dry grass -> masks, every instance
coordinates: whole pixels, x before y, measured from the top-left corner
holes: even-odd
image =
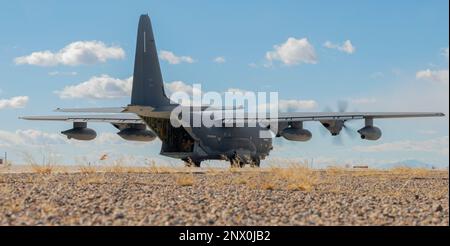
[[[176,180],[177,185],[182,186],[190,186],[194,185],[195,181],[193,174],[181,174],[176,176]]]
[[[161,166],[157,166],[154,162],[150,164],[149,167],[144,169],[145,172],[156,174],[173,173],[178,172],[182,170],[184,170],[184,168],[176,168]]]
[[[333,176],[334,175],[341,175],[347,173],[349,169],[343,168],[345,167],[334,166],[330,166],[325,169],[327,175]]]
[[[261,184],[261,188],[265,190],[274,190],[276,187],[276,185],[274,181],[272,180],[264,180]]]
[[[161,171],[160,166],[159,168],[153,160],[149,165],[149,168],[148,169],[150,173],[160,173],[160,169]]]
[[[402,167],[398,167],[390,170],[388,171],[392,174],[399,175],[404,175],[418,177],[424,177],[430,175],[431,175],[436,171],[432,170],[423,168],[414,168]]]
[[[237,173],[242,171],[242,169],[238,167],[233,166],[229,166],[231,167],[227,170],[231,173]]]
[[[65,166],[53,166],[54,168],[53,167],[53,172],[51,173],[67,174],[69,173],[69,169]]]
[[[235,177],[232,181],[232,183],[240,185],[245,185],[249,183],[252,178],[252,176],[247,174],[248,175],[239,175]]]
[[[167,173],[169,169],[162,167],[158,167],[155,165],[153,165],[149,167],[138,167],[122,165],[121,163],[115,163],[111,166],[102,167],[98,166],[81,166],[77,169],[82,173],[87,174],[97,173],[98,172],[119,173]]]
[[[52,173],[54,171],[54,167],[53,166],[48,164],[44,165],[42,165],[32,164],[31,167],[32,172],[35,173],[44,175],[48,175]]]
[[[232,180],[232,184],[244,185],[251,189],[276,190],[310,191],[311,191],[318,182],[319,178],[319,173],[305,166],[293,164],[286,168],[276,167],[272,167],[268,169],[259,169],[239,171],[240,170],[234,170],[231,174]]]
[[[106,168],[106,172],[115,173],[126,173],[126,168],[123,166],[119,164],[114,164],[113,166]]]
[[[253,189],[276,190],[311,191],[318,182],[320,173],[303,165],[296,164],[292,164],[288,167],[276,167],[256,169],[254,168],[230,168],[222,170],[216,168],[216,169],[211,168],[207,170],[207,175],[216,175],[228,172],[227,179],[218,179],[214,185],[218,186],[229,185],[244,185],[248,188]]]
[[[395,187],[392,192],[396,194],[404,192],[404,191],[412,179],[419,179],[429,177],[440,171],[420,168],[394,168],[389,170],[371,169],[352,169],[335,166],[320,170],[312,169],[308,167],[308,163],[298,163],[292,162],[286,167],[275,166],[267,168],[212,168],[212,167],[200,169],[194,168],[174,167],[158,166],[153,160],[148,166],[138,167],[125,166],[122,158],[112,162],[110,166],[99,166],[83,165],[75,168],[81,173],[88,175],[83,183],[102,183],[102,176],[93,174],[104,173],[140,173],[163,174],[173,174],[173,179],[178,186],[191,186],[195,184],[196,172],[204,172],[204,174],[214,176],[220,176],[224,175],[225,178],[219,178],[211,185],[218,186],[241,185],[251,189],[274,190],[285,190],[309,192],[319,185],[330,185],[330,191],[340,193],[345,192],[349,192],[346,187],[336,187],[335,184],[341,179],[349,176],[356,178],[367,176],[375,177],[381,180],[389,179],[394,175],[404,179],[404,187]],[[47,164],[41,165],[37,164],[32,158],[27,156],[31,163],[29,166],[32,173],[47,175],[58,173],[70,173],[66,167]],[[44,177],[45,178],[51,178],[52,176]]]
[[[206,170],[206,174],[209,175],[210,175],[214,176],[222,173],[222,171],[220,169],[211,167],[208,167]]]
[[[89,166],[81,166],[80,165],[79,170],[82,174],[92,174],[98,172],[98,168],[97,167]]]
[[[106,184],[107,182],[106,178],[102,175],[94,174],[95,175],[90,175],[85,179],[81,180],[80,183],[81,185],[92,184]]]
[[[105,168],[106,172],[115,173],[145,173],[149,171],[148,168],[144,167],[136,167],[126,166],[119,163],[115,163],[114,165],[109,167]]]
[[[318,181],[318,173],[311,169],[305,166],[299,165],[292,165],[287,168],[277,168],[272,170],[274,172],[275,176],[282,180],[286,182],[286,187],[288,190],[311,191],[314,186]]]
[[[311,191],[313,187],[312,184],[308,183],[290,183],[292,184],[288,184],[287,187],[288,190],[301,191]]]
[[[144,173],[148,172],[148,168],[144,167],[126,167],[124,171],[127,173]]]
[[[357,170],[353,169],[341,169],[341,170],[333,168],[331,169],[327,169],[327,174],[350,174],[354,176],[375,176],[396,175],[402,177],[424,177],[432,175],[440,171],[436,170],[432,170],[423,168],[421,168],[397,167],[390,169],[383,170],[385,169],[361,169]]]

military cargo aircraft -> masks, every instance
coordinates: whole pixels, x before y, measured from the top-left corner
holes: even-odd
[[[125,140],[134,141],[151,141],[158,137],[162,142],[161,155],[183,160],[187,166],[200,167],[200,163],[205,160],[226,160],[236,167],[242,167],[247,164],[254,167],[259,167],[261,160],[266,158],[272,149],[272,136],[281,137],[293,141],[309,141],[312,136],[311,132],[303,128],[303,122],[310,121],[317,121],[334,136],[339,135],[348,121],[363,120],[365,125],[357,131],[362,139],[369,140],[378,140],[382,134],[381,130],[374,125],[374,120],[389,118],[424,117],[439,117],[445,114],[437,112],[303,112],[280,113],[275,117],[256,117],[248,115],[241,117],[228,118],[220,117],[214,120],[221,122],[220,126],[206,127],[173,126],[170,119],[172,111],[181,105],[173,102],[166,96],[150,19],[148,15],[142,15],[139,20],[132,89],[131,103],[125,107],[111,108],[93,108],[57,109],[58,112],[71,113],[86,113],[82,115],[32,116],[20,117],[26,120],[57,121],[73,122],[73,128],[62,132],[70,139],[85,140],[93,140],[96,136],[96,132],[86,126],[88,122],[104,122],[112,124],[119,130],[117,134]],[[235,127],[238,122],[251,122],[257,120],[260,124],[253,126]],[[200,106],[196,111],[205,112],[212,110],[228,110],[224,107],[213,109],[207,106]],[[275,133],[271,136],[261,137],[261,131],[269,131]]]

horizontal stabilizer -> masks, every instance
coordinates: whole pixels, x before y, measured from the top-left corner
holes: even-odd
[[[237,107],[231,106],[227,106],[217,107],[211,106],[203,105],[199,107],[194,106],[193,108],[195,109],[199,108],[202,111],[217,111],[234,110],[240,110],[245,108],[242,105]]]
[[[125,111],[126,109],[126,107],[106,107],[102,108],[58,108],[54,110],[54,112],[58,112],[75,113],[73,112],[80,113],[121,113]]]

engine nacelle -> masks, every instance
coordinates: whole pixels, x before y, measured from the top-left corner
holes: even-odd
[[[361,139],[370,140],[377,140],[382,136],[382,132],[381,131],[378,127],[372,126],[366,126],[357,131],[361,135]]]
[[[126,128],[117,133],[119,136],[126,140],[131,141],[142,141],[146,142],[153,141],[156,137],[155,133],[149,130],[144,129],[132,128]]]
[[[312,133],[308,130],[300,128],[296,128],[290,127],[291,128],[286,128],[282,131],[280,135],[284,137],[285,139],[293,141],[303,141],[301,142],[309,141],[312,137]]]
[[[345,125],[345,121],[341,120],[329,120],[327,121],[321,121],[321,124],[330,132],[332,136],[336,136],[340,134],[341,131]]]
[[[75,139],[85,141],[87,141],[95,139],[97,135],[95,131],[93,129],[87,128],[87,123],[85,122],[74,122],[73,127],[74,128],[61,132],[61,134],[66,135],[68,139]]]

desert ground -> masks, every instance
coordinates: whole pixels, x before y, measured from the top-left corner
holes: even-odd
[[[108,168],[84,167],[71,168],[44,166],[34,166],[27,168],[17,169],[11,168],[0,170],[0,225],[249,225],[434,225],[449,226],[449,170],[440,171],[417,169],[398,168],[386,171],[378,170],[352,170],[337,168],[314,170],[299,166],[252,169],[205,168],[195,169],[156,167],[126,167],[116,166]]]

